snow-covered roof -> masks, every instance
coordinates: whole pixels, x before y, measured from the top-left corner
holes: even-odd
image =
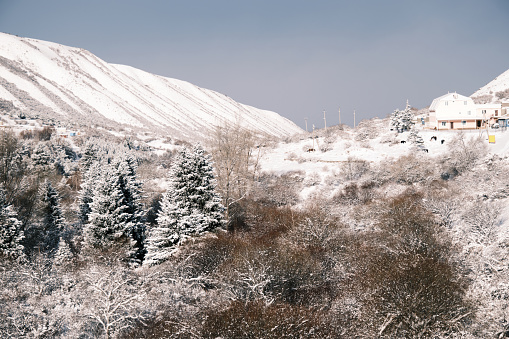
[[[433,101],[429,108],[430,111],[435,111],[436,108],[439,102],[444,101],[463,100],[463,101],[468,100],[472,100],[472,99],[463,95],[455,93],[449,93],[444,95],[433,100]]]

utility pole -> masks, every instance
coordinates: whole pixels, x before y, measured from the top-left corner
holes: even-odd
[[[327,128],[326,121],[325,110],[323,110],[324,118],[323,116],[324,122],[324,126],[325,132]]]
[[[308,132],[307,123],[307,118],[306,116],[305,121],[306,132]]]
[[[340,108],[338,108],[339,120],[339,125],[341,125],[341,113]]]
[[[315,145],[315,141],[314,134],[315,127],[314,123],[312,127],[313,127],[312,133],[313,145],[313,151],[315,148],[314,143]]]
[[[354,122],[353,126],[355,129],[356,123],[356,112],[354,108],[353,119],[354,117]]]

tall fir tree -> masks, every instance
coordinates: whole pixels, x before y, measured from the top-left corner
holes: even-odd
[[[34,171],[40,174],[48,171],[51,167],[51,151],[46,143],[40,142],[35,147],[31,156],[32,164]]]
[[[223,214],[224,210],[220,197],[215,193],[216,183],[212,167],[209,157],[205,155],[204,150],[198,145],[191,151],[185,148],[180,151],[171,167],[169,172],[170,178],[169,188],[162,198],[160,211],[157,218],[157,224],[149,232],[146,242],[147,253],[145,259],[145,264],[150,266],[160,263],[168,259],[177,246],[188,237],[202,234],[224,226],[225,222]]]
[[[86,144],[80,160],[80,164],[83,171],[87,172],[93,164],[97,162],[99,158],[99,151],[97,146],[96,143],[89,140]]]
[[[143,245],[144,241],[143,208],[141,201],[141,184],[136,178],[136,160],[130,156],[121,156],[109,165],[103,164],[98,167],[92,166],[90,170],[96,172],[90,174],[88,184],[84,185],[80,206],[81,219],[87,223],[84,228],[85,234],[85,243],[94,248],[106,249],[115,246],[125,246],[126,254],[132,264],[140,264],[145,253]]]
[[[79,195],[79,219],[81,224],[84,225],[88,223],[91,210],[90,204],[93,199],[93,193],[95,185],[101,174],[101,170],[102,164],[96,161],[87,168],[82,169],[85,171],[83,177],[83,181],[81,185],[81,189]]]
[[[410,130],[413,125],[413,115],[411,111],[411,107],[407,101],[406,107],[404,111],[395,110],[391,116],[391,126],[399,133]]]
[[[17,213],[11,209],[13,207],[7,204],[4,189],[0,187],[0,254],[11,258],[18,259],[24,257],[24,247],[21,242],[24,238],[24,233],[22,229],[22,222],[18,220]]]
[[[116,158],[113,162],[113,165],[120,180],[120,187],[125,199],[127,207],[126,211],[129,215],[129,220],[130,226],[128,231],[131,238],[134,242],[134,247],[133,251],[130,255],[131,259],[139,263],[143,261],[144,256],[146,252],[144,246],[145,237],[144,210],[141,201],[142,192],[141,183],[137,178],[137,162],[134,156],[128,153],[124,153]]]
[[[64,220],[62,210],[60,204],[60,198],[57,191],[53,187],[50,181],[46,180],[40,188],[40,200],[38,206],[38,215],[40,223],[38,227],[40,236],[39,241],[43,250],[46,251],[52,251],[57,249],[59,240],[64,228]]]
[[[93,247],[100,248],[108,247],[122,238],[126,236],[129,216],[126,211],[128,207],[125,202],[125,199],[120,186],[120,179],[113,169],[108,166],[103,168],[102,175],[98,177],[92,192],[92,200],[89,204],[90,208],[90,212],[88,215],[88,223],[85,228],[85,242]]]

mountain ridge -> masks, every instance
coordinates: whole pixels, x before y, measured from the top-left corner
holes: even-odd
[[[126,127],[165,134],[170,134],[176,137],[196,139],[204,137],[217,126],[239,122],[244,127],[261,134],[282,137],[301,132],[301,128],[289,120],[273,112],[238,103],[228,96],[212,90],[201,88],[185,81],[152,74],[131,66],[107,63],[87,50],[35,39],[19,37],[0,32],[0,100],[12,102],[17,110],[48,119],[74,124],[92,125],[102,123],[108,127],[119,128]]]

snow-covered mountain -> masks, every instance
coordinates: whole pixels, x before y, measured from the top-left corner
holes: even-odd
[[[489,103],[500,102],[504,103],[509,102],[509,70],[507,70],[486,85],[475,92],[471,97],[479,103]]]
[[[26,38],[0,33],[0,110],[6,106],[29,115],[71,124],[120,128],[127,126],[132,129],[147,130],[177,137],[198,138],[206,135],[211,128],[238,121],[245,127],[259,133],[281,137],[303,131],[297,125],[276,113],[240,104],[227,96],[214,91],[201,88],[187,82],[155,75],[124,65],[109,64],[86,50],[44,41]]]

